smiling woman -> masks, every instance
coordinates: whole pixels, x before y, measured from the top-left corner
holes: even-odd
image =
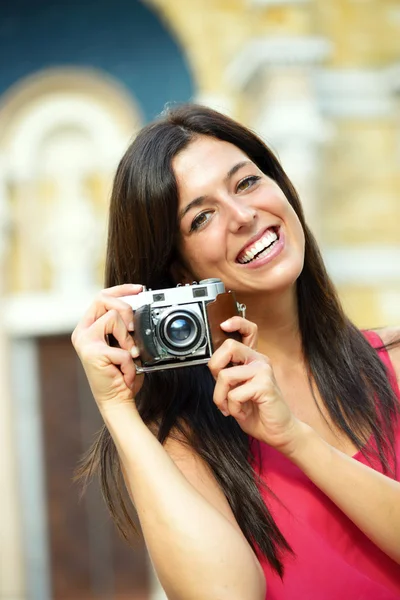
[[[134,504],[153,563],[170,600],[210,599],[249,600],[296,598],[395,600],[400,594],[400,491],[398,462],[400,458],[399,392],[395,371],[399,366],[395,337],[388,350],[375,332],[360,332],[344,314],[313,237],[305,221],[299,198],[276,158],[254,133],[223,115],[201,106],[187,105],[174,108],[141,131],[124,156],[116,173],[110,209],[106,288],[94,302],[73,333],[73,343],[81,359],[105,426],[77,472],[85,480],[98,469],[106,502],[117,525],[128,539],[134,527],[129,510]],[[247,306],[247,320],[236,316],[220,324],[225,332],[239,331],[243,341],[226,340],[206,365],[137,375],[132,357],[139,357],[134,342],[134,314],[122,297],[139,293],[144,285],[156,289],[217,277]],[[116,338],[120,348],[107,346],[108,333]],[[123,478],[132,503],[123,500]]]

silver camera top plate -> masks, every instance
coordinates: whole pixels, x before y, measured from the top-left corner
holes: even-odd
[[[120,298],[129,304],[134,311],[145,305],[151,304],[153,308],[161,308],[174,305],[205,301],[208,302],[213,300],[220,294],[225,292],[225,287],[221,280],[217,279],[207,279],[194,284],[181,285],[176,287],[159,290],[146,290],[136,295],[126,296]]]

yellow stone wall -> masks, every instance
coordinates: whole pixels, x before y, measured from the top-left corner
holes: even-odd
[[[383,65],[393,60],[399,60],[400,52],[400,6],[396,0],[318,0],[310,3],[311,10],[315,9],[315,23],[319,32],[335,42],[335,51],[332,58],[332,65],[337,66],[356,67],[372,67]]]
[[[323,64],[325,69],[346,69],[381,70],[400,63],[400,3],[396,0],[317,0],[263,4],[254,0],[144,0],[160,17],[176,37],[187,56],[196,86],[196,97],[201,99],[209,97],[228,101],[232,115],[250,125],[261,100],[253,103],[251,82],[244,90],[226,75],[229,67],[249,41],[255,38],[322,36],[332,44],[331,54]],[[361,118],[335,117],[330,120],[335,134],[325,146],[318,193],[319,215],[318,236],[326,245],[357,247],[372,243],[400,247],[400,99],[396,114]],[[400,312],[385,313],[381,299],[386,289],[391,298],[400,290],[397,281],[383,287],[371,282],[370,286],[356,284],[340,286],[340,294],[351,317],[361,326],[384,325],[388,320],[400,322]],[[24,286],[18,279],[18,271],[10,267],[7,286],[10,291],[20,291]],[[44,264],[40,289],[49,289],[52,283],[49,270]],[[16,239],[11,249],[10,264],[19,260],[22,255]],[[102,269],[101,264],[98,271],[100,284]]]
[[[226,70],[235,56],[251,38],[258,37],[315,35],[324,37],[332,43],[332,54],[323,66],[334,69],[381,69],[400,62],[400,4],[395,0],[311,0],[307,2],[264,5],[247,0],[147,0],[158,11],[179,40],[188,56],[200,98],[204,94],[228,96],[231,102],[233,116],[245,122],[251,112],[248,106],[250,99],[227,82]],[[400,247],[400,106],[396,117],[388,116],[357,118],[336,118],[332,120],[335,132],[334,139],[325,149],[325,163],[319,195],[321,206],[321,228],[324,244],[357,247],[364,244],[379,243]],[[383,288],[372,281],[370,285],[356,283],[339,286],[340,296],[349,315],[359,326],[366,327],[400,323],[400,282],[388,282]],[[389,295],[392,308],[397,294],[399,299],[399,310],[383,310],[382,296]]]

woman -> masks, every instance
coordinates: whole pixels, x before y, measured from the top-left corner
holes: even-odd
[[[95,301],[73,333],[73,343],[81,359],[105,426],[80,468],[79,476],[87,477],[99,469],[105,498],[116,523],[128,538],[133,525],[124,493],[123,478],[137,514],[154,566],[170,600],[211,599],[392,599],[400,597],[400,468],[399,394],[394,369],[400,370],[400,351],[392,341],[396,332],[382,332],[383,343],[375,332],[359,332],[343,313],[294,190],[276,158],[252,132],[224,116],[200,106],[186,105],[173,109],[141,131],[124,156],[117,171],[111,201],[106,275],[107,288]],[[132,309],[120,297],[140,292],[143,285],[156,289],[218,276],[247,308],[247,320],[237,316],[220,325],[226,331],[240,331],[243,342],[228,340],[214,353],[207,367],[189,367],[137,376],[132,358],[139,356],[131,335],[134,330]],[[117,338],[119,348],[106,345],[108,333]]]

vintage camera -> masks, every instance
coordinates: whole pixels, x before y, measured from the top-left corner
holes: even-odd
[[[225,333],[220,327],[220,323],[237,314],[244,316],[244,305],[237,304],[234,292],[226,292],[221,279],[211,278],[193,284],[182,285],[172,288],[153,291],[144,289],[140,294],[120,298],[132,307],[134,314],[134,338],[140,354],[141,366],[137,366],[137,372],[146,372],[207,363],[213,352],[228,338],[241,339],[239,332]]]

